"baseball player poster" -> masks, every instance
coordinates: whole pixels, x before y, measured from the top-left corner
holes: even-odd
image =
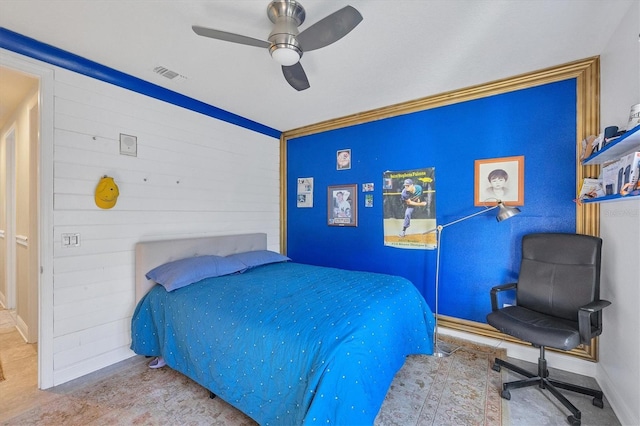
[[[388,171],[383,173],[383,210],[384,232],[384,245],[408,249],[428,249],[432,250],[436,248],[436,233],[430,231],[436,227],[435,210],[435,167],[401,171]]]

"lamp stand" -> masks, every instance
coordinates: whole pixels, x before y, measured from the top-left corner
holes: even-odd
[[[479,215],[498,208],[500,209],[497,216],[499,222],[509,218],[516,214],[520,213],[520,209],[506,207],[499,199],[496,205],[485,209],[443,225],[439,225],[435,228],[428,231],[426,233],[436,232],[437,244],[436,266],[435,285],[435,305],[434,328],[434,343],[432,356],[437,357],[446,357],[452,354],[456,350],[450,348],[448,344],[438,341],[438,326],[439,304],[439,287],[440,265],[441,237],[444,228],[466,220]]]
[[[436,265],[435,288],[435,305],[434,328],[434,344],[432,357],[448,357],[453,351],[447,344],[438,340],[438,315],[439,309],[438,305],[439,301],[439,280],[440,258],[440,243],[443,225],[441,225],[436,227],[437,249]]]

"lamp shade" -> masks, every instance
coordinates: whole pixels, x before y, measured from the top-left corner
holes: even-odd
[[[497,221],[500,222],[518,214],[522,211],[516,207],[509,207],[505,206],[501,201],[498,206],[499,210],[496,216]]]
[[[279,46],[271,51],[271,55],[273,59],[280,64],[284,66],[290,66],[295,64],[300,60],[300,55],[298,51],[288,46],[284,46],[280,47]]]

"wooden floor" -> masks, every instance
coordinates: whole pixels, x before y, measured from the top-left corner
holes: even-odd
[[[37,352],[37,344],[27,344],[15,327],[15,321],[12,312],[0,308],[0,345],[2,355],[0,359],[2,366],[5,381],[0,382],[0,423],[4,419],[11,418],[14,413],[18,413],[44,401],[42,393],[38,391]]]

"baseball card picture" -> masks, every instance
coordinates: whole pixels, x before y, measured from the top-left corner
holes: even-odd
[[[344,170],[351,169],[351,149],[343,149],[337,151],[336,156],[336,170]]]
[[[356,227],[358,215],[357,211],[358,207],[357,200],[357,184],[348,184],[350,185],[329,186],[327,190],[327,224],[330,226],[347,226]]]
[[[396,172],[388,171],[383,174],[383,203],[384,245],[409,249],[436,249],[436,232],[427,232],[436,228],[435,210],[435,168],[424,168]]]

